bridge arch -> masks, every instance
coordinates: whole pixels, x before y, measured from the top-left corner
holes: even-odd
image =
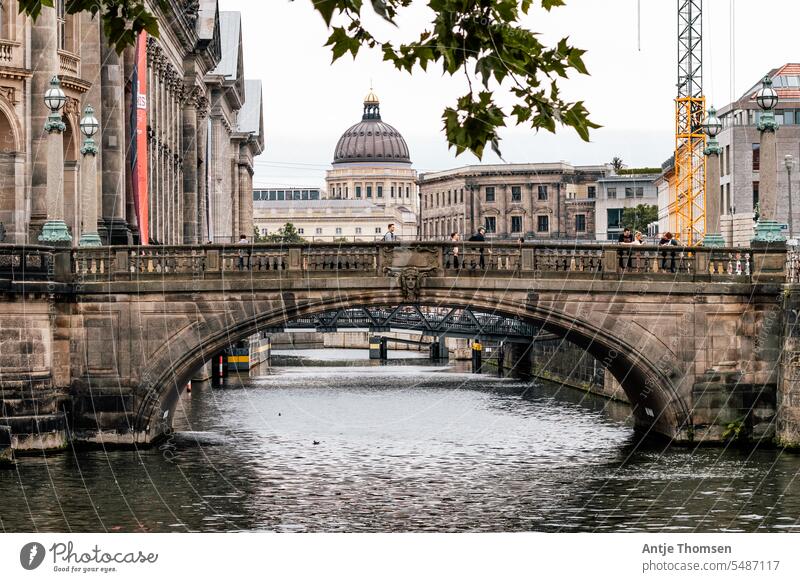
[[[681,440],[690,440],[690,417],[687,392],[683,385],[686,374],[681,365],[653,331],[630,325],[623,334],[591,322],[586,318],[552,306],[526,301],[517,294],[497,294],[493,292],[421,289],[418,303],[424,306],[447,307],[469,306],[475,311],[519,318],[580,346],[601,362],[619,382],[632,404],[637,428]],[[192,375],[202,364],[234,342],[299,317],[318,315],[328,311],[358,307],[388,306],[406,303],[400,289],[385,289],[333,292],[324,298],[302,292],[286,292],[263,297],[255,295],[234,300],[229,296],[224,299],[228,307],[225,314],[203,315],[198,309],[198,319],[168,340],[174,349],[159,350],[143,367],[140,383],[136,388],[138,406],[135,412],[132,429],[137,433],[136,442],[153,442],[169,432],[178,399]]]

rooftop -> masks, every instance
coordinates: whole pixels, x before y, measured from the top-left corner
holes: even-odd
[[[210,74],[223,76],[228,80],[235,80],[238,75],[238,69],[240,57],[241,21],[241,13],[232,11],[219,12],[221,52],[221,60]]]
[[[563,161],[551,163],[522,163],[500,164],[477,164],[436,172],[427,172],[420,174],[419,182],[432,181],[459,176],[506,175],[541,173],[542,174],[589,172],[605,173],[610,171],[609,165],[576,166]]]

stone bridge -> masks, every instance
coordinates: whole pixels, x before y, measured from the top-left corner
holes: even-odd
[[[587,349],[619,382],[632,403],[638,429],[683,443],[722,441],[732,428],[755,438],[778,438],[797,443],[800,423],[780,409],[795,385],[781,375],[781,353],[787,330],[786,305],[794,287],[788,283],[786,249],[673,248],[668,252],[645,246],[464,243],[455,257],[452,244],[420,242],[234,246],[114,247],[63,250],[45,247],[0,247],[0,424],[9,426],[17,450],[64,447],[68,442],[137,445],[153,444],[169,432],[177,400],[192,375],[206,360],[239,340],[293,320],[356,307],[389,307],[407,303],[444,308],[470,307],[474,312],[517,318]]]

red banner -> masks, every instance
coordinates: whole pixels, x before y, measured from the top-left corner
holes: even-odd
[[[149,203],[148,180],[148,154],[147,131],[147,59],[146,55],[147,39],[147,32],[141,31],[139,37],[136,49],[137,86],[136,91],[136,129],[137,153],[133,179],[134,179],[138,205],[138,224],[140,235],[140,245],[147,245],[149,241]]]

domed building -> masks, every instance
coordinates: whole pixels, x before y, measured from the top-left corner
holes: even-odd
[[[381,116],[379,99],[371,89],[363,103],[363,113],[361,121],[347,129],[339,139],[335,149],[332,167],[326,175],[327,194],[329,199],[361,201],[384,209],[385,223],[394,222],[396,226],[396,233],[404,238],[414,237],[417,233],[418,198],[416,185],[417,173],[413,168],[408,145],[398,130],[384,121]]]

